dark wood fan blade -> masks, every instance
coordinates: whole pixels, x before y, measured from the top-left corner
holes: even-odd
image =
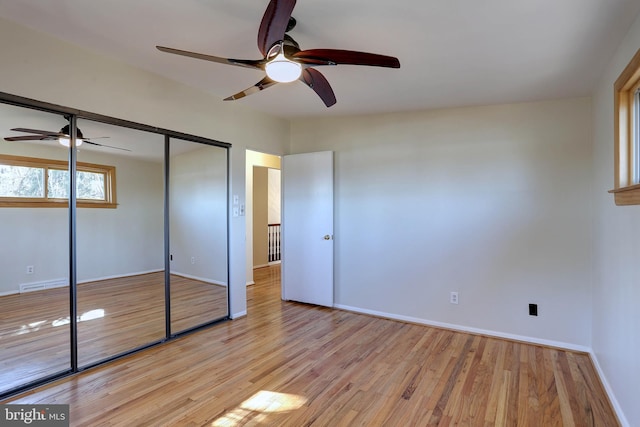
[[[102,144],[90,141],[86,139],[84,139],[83,142],[87,144],[103,147],[108,148],[121,150],[131,152],[131,150],[124,148],[112,146],[104,144]]]
[[[50,140],[57,139],[57,136],[41,135],[27,135],[27,136],[5,137],[4,140],[12,142],[15,141],[24,141],[45,140]]]
[[[225,58],[177,49],[161,46],[156,46],[157,49],[163,52],[199,59],[229,65],[258,69],[264,69],[265,60],[248,60]]]
[[[264,14],[259,28],[257,40],[260,52],[265,56],[273,44],[284,39],[284,35],[288,25],[291,14],[296,4],[296,0],[271,0]]]
[[[12,131],[37,134],[48,136],[65,136],[65,134],[58,132],[54,132],[50,131],[40,130],[25,128],[14,128],[10,130]]]
[[[328,108],[337,103],[335,95],[327,79],[318,71],[312,68],[306,68],[299,79],[317,93]]]
[[[331,62],[327,65],[340,65],[338,64],[372,66],[394,68],[400,68],[400,64],[398,59],[394,57],[363,52],[345,50],[331,49],[311,49],[298,52],[293,54],[293,58],[302,63],[307,63],[316,65],[318,61]]]
[[[263,90],[278,83],[268,77],[264,77],[261,81],[257,83],[253,86],[240,92],[228,97],[224,99],[226,101],[237,100],[258,92]]]

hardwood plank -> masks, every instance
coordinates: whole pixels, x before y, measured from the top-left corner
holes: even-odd
[[[503,370],[506,348],[506,343],[503,341],[498,341],[494,343],[492,342],[495,346],[495,356],[488,360],[492,374],[491,381],[487,385],[490,387],[484,391],[488,393],[488,399],[487,408],[485,414],[485,425],[492,425],[501,415],[499,412],[499,405],[500,399],[503,393],[502,381],[504,376],[504,368]]]
[[[377,318],[359,314],[280,300],[279,268],[270,267],[255,271],[256,284],[247,289],[249,315],[144,351],[11,399],[14,403],[70,403],[73,426],[109,425],[114,426],[212,426],[231,425],[326,426],[467,425],[471,426],[518,425],[543,426],[566,425],[619,425],[588,355],[505,340]]]
[[[558,359],[561,357],[556,350],[553,353],[553,371],[555,378],[563,424],[568,425],[575,425],[572,412],[572,406],[570,401],[571,395],[567,389],[565,372],[563,372]]]

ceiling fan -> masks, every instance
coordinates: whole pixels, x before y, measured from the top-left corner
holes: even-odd
[[[70,134],[70,129],[69,125],[65,125],[59,132],[55,132],[40,130],[25,128],[14,128],[10,131],[29,133],[32,135],[8,137],[3,138],[7,141],[23,141],[46,140],[58,141],[63,146],[68,147],[71,145]],[[84,136],[80,128],[76,128],[76,147],[80,146],[84,143],[97,146],[102,147],[127,151],[131,151],[131,150],[124,148],[112,146],[95,142],[91,139],[105,138],[109,138],[107,137],[89,138]]]
[[[291,15],[297,0],[271,0],[265,12],[260,25],[257,38],[258,48],[264,57],[259,60],[230,59],[160,46],[156,46],[160,51],[229,65],[264,70],[267,76],[251,87],[226,98],[225,101],[239,99],[251,94],[261,91],[278,83],[286,83],[299,80],[316,92],[328,108],[336,103],[335,95],[327,79],[313,67],[345,64],[395,68],[400,68],[399,60],[394,57],[362,52],[334,49],[319,49],[301,50],[297,42],[287,34],[295,27],[296,21]]]

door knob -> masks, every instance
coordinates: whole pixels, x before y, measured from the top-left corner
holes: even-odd
[[[324,240],[330,240],[331,238],[331,236],[327,234],[327,235],[324,236]]]

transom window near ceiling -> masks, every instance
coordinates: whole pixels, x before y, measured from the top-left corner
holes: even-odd
[[[69,174],[67,161],[4,155],[0,155],[0,207],[67,207],[69,194]],[[111,166],[77,162],[76,191],[77,207],[110,208],[116,208],[115,173],[115,167]]]
[[[616,205],[640,205],[640,49],[638,51],[616,81],[614,85],[615,98],[614,103],[614,123],[615,141],[614,154],[615,164],[614,189],[610,191],[614,196]]]

